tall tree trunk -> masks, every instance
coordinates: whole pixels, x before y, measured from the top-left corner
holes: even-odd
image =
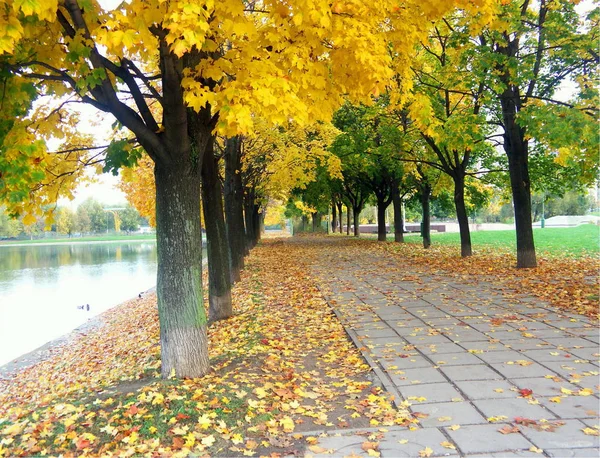
[[[333,201],[332,204],[332,224],[331,222],[332,232],[335,233],[336,232],[337,220],[337,210],[335,201]]]
[[[312,214],[312,231],[315,232],[321,232],[322,214],[318,211]]]
[[[346,235],[350,235],[351,217],[351,211],[349,206],[346,206],[347,212],[347,222]]]
[[[394,183],[392,189],[392,197],[394,213],[394,236],[395,242],[404,243],[404,221],[402,207],[402,199],[400,195],[400,191],[397,183]]]
[[[506,87],[500,95],[504,132],[504,149],[508,157],[509,169],[515,216],[517,251],[517,268],[531,268],[537,265],[532,225],[530,181],[528,169],[528,142],[526,138],[526,129],[517,123],[517,115],[521,107],[521,95],[519,86],[513,83],[513,76],[508,66],[508,59],[514,59],[519,51],[519,36],[512,37],[506,32],[504,33],[505,45],[497,47],[497,52],[508,58],[500,67],[500,78]],[[547,14],[541,8],[539,21],[543,21],[542,15]],[[533,90],[532,81],[529,88]]]
[[[361,211],[360,207],[353,207],[353,211],[354,229],[354,235],[355,237],[359,237],[360,233],[359,222],[360,211]]]
[[[378,234],[378,241],[386,241],[387,232],[386,223],[386,214],[385,216],[387,206],[386,206],[384,200],[377,198],[377,212]]]
[[[237,137],[226,139],[225,155],[224,153],[225,165],[224,201],[227,229],[227,234],[231,256],[231,265],[232,281],[236,282],[240,280],[240,272],[244,266],[244,257],[247,253],[245,230],[243,211],[243,190],[241,178],[241,139]]]
[[[528,144],[525,138],[525,129],[518,125],[516,119],[518,95],[516,88],[509,86],[501,96],[501,102],[505,132],[504,137],[504,148],[508,158],[511,187],[513,199],[515,218],[517,250],[517,268],[532,268],[537,266],[534,239],[532,226],[530,181],[528,169]]]
[[[343,218],[342,220],[343,212],[343,205],[341,201],[337,203],[338,208],[339,222],[338,220],[339,228],[339,233],[342,234],[343,230]]]
[[[252,197],[246,194],[244,200],[244,212],[246,232],[246,245],[248,250],[250,250],[254,247],[256,239],[255,229],[254,214],[254,202]]]
[[[207,329],[207,319],[202,296],[202,242],[200,222],[200,171],[181,164],[165,165],[157,163],[155,167],[156,200],[157,247],[158,263],[157,288],[162,367],[162,376],[167,377],[174,373],[177,377],[199,377],[207,373],[209,368]]]
[[[430,227],[430,205],[431,185],[428,184],[422,185],[421,191],[422,219],[422,228],[421,233],[423,241],[423,248],[429,248],[431,244]]]
[[[472,250],[470,233],[468,217],[465,204],[465,179],[464,175],[458,175],[453,176],[454,186],[454,200],[459,227],[461,244],[461,257],[467,257],[472,255]]]
[[[252,208],[252,216],[253,232],[254,236],[253,245],[254,247],[260,240],[262,235],[261,226],[261,220],[260,205],[254,204]]]
[[[230,317],[233,313],[231,295],[231,280],[232,276],[230,267],[231,259],[223,209],[221,185],[218,174],[218,160],[214,157],[213,141],[210,141],[206,148],[202,164],[202,206],[204,213],[204,221],[206,230],[209,280],[209,320],[213,322]]]

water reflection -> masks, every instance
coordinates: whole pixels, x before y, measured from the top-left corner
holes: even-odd
[[[130,242],[126,243],[103,243],[9,246],[0,246],[0,365],[70,331],[90,318],[121,302],[137,295],[155,285],[156,279],[156,247],[154,242]],[[90,311],[76,309],[82,304],[90,304]]]

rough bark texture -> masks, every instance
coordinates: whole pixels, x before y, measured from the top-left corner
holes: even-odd
[[[331,222],[332,232],[335,233],[336,232],[337,222],[337,211],[336,204],[334,201],[332,204],[332,224]]]
[[[255,226],[254,219],[254,209],[253,200],[246,195],[244,201],[244,213],[246,232],[246,246],[248,250],[251,250],[254,246],[256,242]]]
[[[246,248],[246,241],[243,210],[243,190],[241,178],[241,158],[240,139],[237,137],[227,139],[224,157],[225,159],[225,169],[224,198],[227,233],[230,248],[232,281],[235,282],[240,280],[240,272],[244,266],[244,257],[247,253]]]
[[[312,231],[315,232],[321,232],[322,214],[318,211],[312,214]]]
[[[187,167],[173,165],[167,166],[157,164],[155,168],[157,241],[158,266],[157,287],[162,365],[162,377],[168,377],[173,373],[179,377],[200,377],[209,371],[207,328],[207,319],[203,303],[201,279],[202,269],[202,250],[200,220],[200,173]]]
[[[465,194],[465,187],[464,176],[458,174],[453,176],[454,186],[454,202],[458,220],[461,244],[461,257],[467,257],[472,255],[472,249],[469,225],[464,196]]]
[[[359,237],[360,233],[359,222],[359,218],[361,209],[360,207],[356,208],[357,207],[353,208],[354,231],[354,237]]]
[[[521,107],[521,97],[520,88],[512,83],[511,73],[506,64],[500,67],[502,81],[506,86],[500,97],[504,131],[504,149],[507,155],[509,164],[509,173],[514,204],[517,250],[517,268],[532,268],[537,266],[532,224],[530,180],[528,169],[528,142],[526,138],[526,129],[517,123],[517,115]],[[512,38],[505,33],[506,46],[498,46],[498,52],[509,58],[513,58],[518,55],[519,47],[519,37]],[[533,79],[528,90],[532,91],[535,83]]]
[[[421,192],[422,218],[422,228],[421,232],[423,244],[423,248],[429,248],[431,244],[430,227],[430,205],[431,185],[427,184],[422,185]]]
[[[378,241],[386,241],[387,232],[386,223],[386,212],[387,206],[385,202],[378,199],[377,206],[378,231]]]
[[[392,197],[394,213],[394,236],[395,242],[404,243],[404,221],[402,207],[402,199],[400,195],[400,191],[396,182],[392,189]]]
[[[205,151],[202,166],[202,206],[204,214],[204,220],[206,231],[209,280],[209,320],[213,322],[230,317],[233,313],[231,295],[231,259],[223,209],[221,185],[218,173],[218,160],[214,157],[213,141],[210,141]]]
[[[351,217],[351,212],[350,207],[347,206],[347,222],[346,235],[350,235]]]

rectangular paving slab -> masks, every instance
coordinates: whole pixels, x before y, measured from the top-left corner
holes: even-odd
[[[528,450],[533,444],[519,433],[511,434],[509,438],[497,430],[504,426],[504,424],[491,424],[487,425],[480,425],[466,426],[456,430],[445,428],[446,433],[450,436],[464,454],[486,453],[493,452],[506,452],[516,450]]]

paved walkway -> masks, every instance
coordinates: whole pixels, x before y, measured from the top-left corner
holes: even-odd
[[[581,316],[559,313],[532,297],[523,296],[489,282],[478,282],[428,273],[409,265],[396,265],[390,256],[339,246],[329,238],[313,269],[323,294],[340,318],[387,390],[395,395],[398,401],[408,400],[420,423],[417,429],[399,428],[375,429],[371,432],[378,442],[382,457],[443,456],[503,456],[600,457],[598,432],[599,336],[597,327]],[[321,438],[319,445],[334,452],[323,456],[368,456],[362,446],[366,439],[364,434],[347,432]]]

